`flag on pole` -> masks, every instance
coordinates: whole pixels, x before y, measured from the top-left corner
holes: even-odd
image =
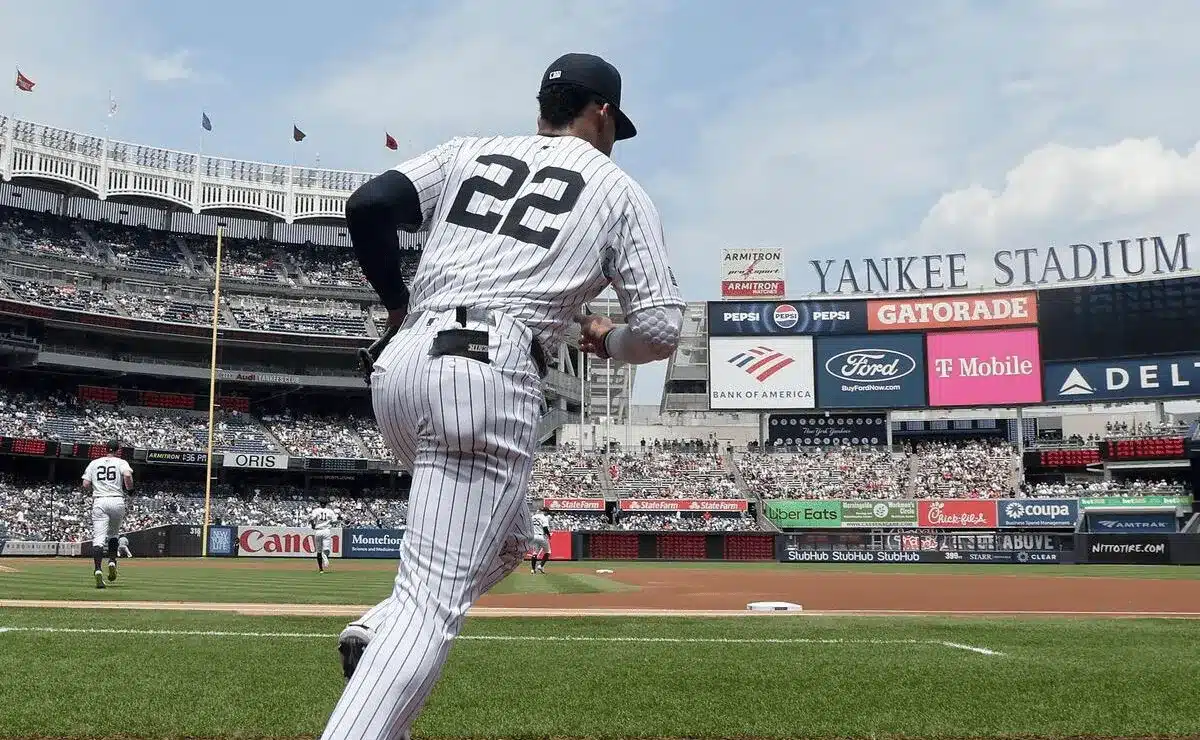
[[[111,118],[115,116],[118,110],[118,105],[110,92],[109,100],[108,117]]]
[[[385,132],[385,146],[389,149],[394,151],[398,149],[398,143],[389,133]]]
[[[294,124],[293,129],[293,137],[294,141],[299,142],[303,140],[307,135],[303,132]]]
[[[26,76],[17,68],[15,84],[17,90],[24,92],[32,92],[35,86],[35,82]]]
[[[205,112],[202,112],[202,119],[201,124],[203,129],[207,131],[212,131],[212,124],[210,119]]]

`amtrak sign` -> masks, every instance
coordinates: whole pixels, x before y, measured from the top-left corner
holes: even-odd
[[[1047,363],[1043,372],[1044,396],[1047,403],[1088,403],[1098,401],[1200,397],[1200,355],[1073,363]]]

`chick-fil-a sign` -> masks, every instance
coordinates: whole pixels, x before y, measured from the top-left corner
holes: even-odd
[[[1042,399],[1040,356],[1037,329],[1015,329],[1009,330],[947,332],[927,334],[927,372],[930,406],[979,406],[1040,403]]]

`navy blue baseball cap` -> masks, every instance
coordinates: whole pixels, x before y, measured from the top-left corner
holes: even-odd
[[[585,89],[595,94],[611,105],[616,114],[616,140],[624,140],[636,136],[636,127],[620,107],[622,81],[619,71],[610,63],[595,55],[578,53],[569,53],[560,57],[549,66],[544,74],[541,84],[542,90],[554,85],[574,85]]]

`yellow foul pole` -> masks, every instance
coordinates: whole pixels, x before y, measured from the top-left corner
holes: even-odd
[[[210,382],[209,393],[208,426],[203,527],[201,535],[202,557],[207,557],[207,537],[210,519],[210,512],[215,423],[215,399],[217,368],[218,331],[220,311],[220,282],[222,255],[223,228],[218,226],[216,240],[215,277],[214,282],[211,333]]]

